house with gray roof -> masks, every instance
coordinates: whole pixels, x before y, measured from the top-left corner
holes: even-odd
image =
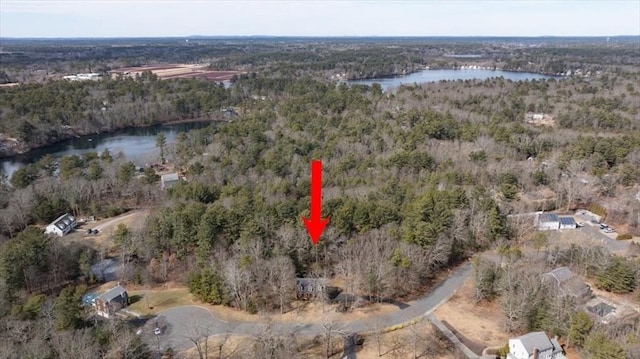
[[[179,174],[177,173],[168,173],[170,174],[165,174],[161,176],[161,188],[164,189],[172,187],[177,184],[180,180]]]
[[[128,294],[125,289],[119,283],[118,285],[110,289],[106,292],[96,297],[93,301],[93,305],[96,309],[97,314],[103,317],[108,318],[112,316],[118,311],[128,305]]]
[[[509,352],[507,355],[507,359],[566,359],[563,348],[560,345],[556,338],[550,339],[548,337],[544,332],[531,332],[516,338],[509,339]]]
[[[573,273],[568,267],[559,267],[547,273],[543,274],[543,280],[552,286],[560,296],[568,296],[573,297],[581,301],[585,301],[593,295],[590,287]]]
[[[326,278],[296,278],[296,297],[299,299],[306,299],[315,298],[320,296],[326,293],[327,286],[327,282]]]
[[[45,233],[50,234],[54,234],[60,237],[62,237],[70,232],[75,228],[77,223],[75,217],[68,213],[66,213],[55,220],[45,228]]]

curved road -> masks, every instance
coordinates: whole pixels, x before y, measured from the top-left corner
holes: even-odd
[[[170,309],[159,314],[156,319],[151,320],[151,326],[143,335],[151,347],[159,346],[164,349],[169,346],[176,350],[183,350],[193,346],[190,338],[202,337],[205,333],[209,336],[228,334],[237,335],[258,335],[266,330],[279,333],[295,333],[301,335],[315,336],[324,332],[322,321],[311,323],[224,322],[206,308],[195,306],[182,306]],[[407,322],[413,319],[430,313],[450,298],[463,284],[466,279],[470,276],[472,268],[471,263],[466,263],[451,273],[448,278],[439,284],[421,298],[415,301],[407,308],[391,313],[353,321],[333,323],[333,331],[343,333],[357,333],[374,330],[382,326],[387,327]],[[159,336],[152,335],[154,326],[160,327],[162,332]]]

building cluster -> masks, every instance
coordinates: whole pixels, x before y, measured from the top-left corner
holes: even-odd
[[[578,227],[578,226],[574,218],[570,216],[560,216],[556,214],[552,213],[539,213],[536,217],[535,224],[536,228],[540,230],[553,230],[574,229]]]

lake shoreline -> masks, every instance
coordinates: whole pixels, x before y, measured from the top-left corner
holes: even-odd
[[[17,139],[0,134],[0,160],[7,160],[23,155],[28,156],[31,151],[43,149],[47,147],[52,147],[73,139],[79,139],[92,136],[114,134],[118,132],[133,129],[137,129],[150,128],[158,126],[168,126],[193,123],[213,123],[228,122],[227,120],[219,119],[187,118],[189,119],[173,120],[148,124],[132,125],[105,130],[83,133],[85,132],[72,132],[63,137],[59,137],[45,143],[36,145],[30,145]]]
[[[511,73],[518,74],[522,73],[533,74],[558,78],[563,78],[562,75],[555,74],[537,71],[517,70],[507,70],[500,68],[480,68],[476,69],[464,68],[464,66],[454,67],[431,67],[427,66],[422,68],[402,74],[397,74],[377,75],[373,77],[367,77],[348,79],[347,82],[372,81],[370,80],[381,79],[387,80],[392,79],[398,79],[426,71],[438,71],[442,70],[457,71],[491,71]]]

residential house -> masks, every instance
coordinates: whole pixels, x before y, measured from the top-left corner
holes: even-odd
[[[560,220],[557,214],[551,213],[539,213],[536,219],[536,227],[540,230],[555,230],[559,229],[560,225]]]
[[[296,295],[297,299],[308,299],[317,297],[321,295],[326,292],[327,284],[326,278],[296,278]]]
[[[573,297],[581,301],[585,301],[593,295],[590,287],[573,273],[568,267],[559,267],[547,273],[543,274],[543,280],[554,287],[559,295]]]
[[[162,189],[166,189],[172,187],[177,184],[180,180],[179,174],[177,173],[168,173],[170,174],[165,174],[161,176],[161,187]]]
[[[119,310],[127,306],[128,304],[128,294],[125,289],[119,283],[118,285],[110,289],[106,292],[98,296],[93,300],[93,304],[96,309],[98,315],[109,318],[115,314]]]
[[[67,213],[59,217],[46,227],[45,233],[50,234],[54,234],[58,236],[62,237],[68,233],[75,229],[77,223],[75,217]]]
[[[549,339],[547,335],[543,332],[531,332],[516,338],[509,339],[509,352],[507,355],[507,359],[566,359],[562,348],[556,339]]]

